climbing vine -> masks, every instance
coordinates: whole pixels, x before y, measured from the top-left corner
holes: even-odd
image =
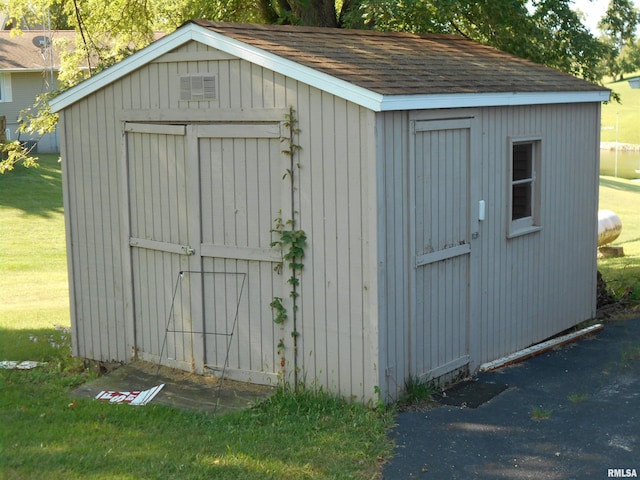
[[[287,265],[290,276],[286,281],[290,288],[289,295],[292,304],[290,316],[282,297],[274,297],[270,305],[274,313],[274,322],[284,328],[284,324],[291,318],[291,336],[293,340],[293,359],[294,389],[298,384],[298,338],[300,334],[298,330],[298,303],[301,271],[304,266],[302,262],[304,257],[307,237],[303,230],[297,229],[296,220],[297,213],[295,202],[296,178],[295,171],[300,168],[297,156],[302,147],[294,142],[299,132],[294,108],[290,107],[283,123],[284,127],[288,129],[288,135],[280,137],[281,142],[287,144],[282,153],[288,156],[290,161],[282,179],[289,177],[291,189],[290,203],[291,219],[283,220],[282,210],[274,220],[274,224],[270,231],[275,238],[270,246],[279,248],[282,253],[283,262],[275,266],[275,271],[279,274],[283,272],[283,263]],[[284,380],[286,372],[286,362],[285,341],[282,337],[278,344],[278,353]]]

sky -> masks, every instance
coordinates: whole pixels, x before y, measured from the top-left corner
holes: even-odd
[[[579,9],[586,15],[585,25],[597,36],[600,32],[597,31],[597,25],[600,19],[603,17],[609,3],[609,0],[574,0],[574,9]],[[637,8],[640,8],[640,0],[633,0],[633,2]]]

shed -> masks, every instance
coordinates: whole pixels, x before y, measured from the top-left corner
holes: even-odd
[[[600,107],[610,97],[607,89],[459,37],[193,21],[51,101],[60,122],[74,354],[91,359],[125,361],[140,358],[202,373],[211,372],[257,383],[275,383],[280,375],[320,386],[360,401],[396,399],[408,378],[436,379],[477,370],[480,365],[545,339],[595,316]],[[294,309],[287,261],[275,245],[274,220],[293,218],[307,238]],[[274,323],[273,298],[280,298],[289,317],[281,324]]]

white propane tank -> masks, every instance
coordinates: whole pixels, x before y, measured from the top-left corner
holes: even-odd
[[[615,212],[608,210],[598,210],[598,247],[600,247],[611,243],[619,237],[622,229],[622,224],[620,219]]]

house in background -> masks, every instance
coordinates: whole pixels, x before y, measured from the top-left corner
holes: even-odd
[[[127,362],[139,358],[201,373],[225,371],[229,377],[260,383],[276,383],[279,374],[290,376],[299,368],[299,378],[356,400],[397,399],[408,378],[436,379],[476,371],[481,364],[525,348],[595,316],[600,114],[601,102],[610,98],[607,89],[459,37],[260,25],[192,22],[57,97],[50,104],[60,117],[74,355],[97,360]],[[294,217],[308,238],[295,311],[291,306],[288,264],[272,246],[274,219]],[[290,318],[281,325],[274,323],[273,298],[281,298]],[[283,150],[291,142],[297,145],[294,167]],[[300,130],[291,139],[290,107]],[[298,324],[291,336],[294,310]]]
[[[59,54],[54,39],[65,38],[75,42],[75,31],[25,30],[19,35],[12,34],[11,30],[0,30],[0,117],[4,117],[4,121],[0,121],[4,126],[3,130],[7,140],[18,140],[36,144],[35,151],[42,153],[59,153],[59,141],[57,132],[44,135],[17,133],[20,112],[32,106],[36,97],[40,94],[55,90],[58,84],[57,79],[60,66]]]

